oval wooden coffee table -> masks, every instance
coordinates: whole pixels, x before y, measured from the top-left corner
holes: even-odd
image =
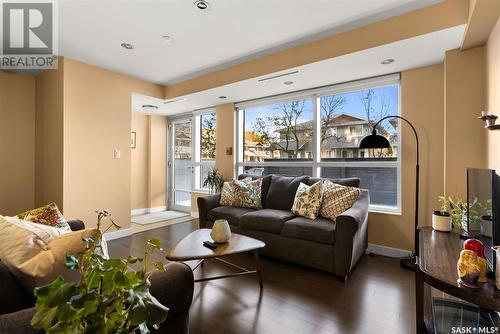
[[[196,279],[195,282],[201,282],[219,279],[234,277],[251,274],[257,274],[259,280],[260,288],[263,289],[263,282],[258,250],[265,247],[265,243],[259,240],[234,233],[233,232],[230,239],[227,243],[221,244],[216,248],[212,249],[208,248],[203,245],[203,241],[212,241],[210,235],[211,229],[200,229],[192,232],[171,247],[167,253],[166,258],[171,261],[181,261],[200,260],[193,269],[194,272],[206,259],[214,259],[242,271],[236,273]],[[256,265],[256,270],[249,270],[223,259],[221,257],[246,252],[253,252]]]

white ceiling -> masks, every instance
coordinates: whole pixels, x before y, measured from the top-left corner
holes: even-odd
[[[158,1],[134,0],[60,0],[59,5],[59,53],[64,56],[135,77],[162,84],[175,82],[261,56],[269,53],[347,30],[389,17],[394,16],[439,2],[441,0],[209,0],[210,10],[202,12],[194,7],[194,0],[168,0]],[[119,45],[124,42],[134,44],[134,50],[125,50]],[[172,42],[166,43],[161,38],[162,34],[173,37]]]
[[[443,62],[445,51],[459,47],[465,30],[465,24],[447,29],[384,45],[354,53],[317,62],[279,72],[275,74],[299,71],[295,74],[259,83],[258,79],[274,76],[272,74],[250,79],[184,96],[185,100],[164,105],[162,100],[135,94],[132,99],[132,111],[141,111],[142,104],[153,104],[159,106],[158,114],[171,115],[186,112],[230,102],[238,102],[268,96],[328,85],[402,71]],[[381,61],[392,57],[396,61],[388,65],[381,65]],[[283,81],[294,81],[293,85],[284,85]],[[224,100],[218,99],[221,94],[228,97]]]

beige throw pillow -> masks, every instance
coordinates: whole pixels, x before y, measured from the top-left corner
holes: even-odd
[[[334,220],[340,215],[351,207],[358,198],[361,191],[357,188],[344,186],[334,183],[326,179],[324,182],[323,198],[323,202],[321,206],[320,213],[321,216]]]
[[[310,186],[309,186],[301,182],[296,192],[294,202],[291,211],[296,215],[311,219],[316,219],[320,210],[322,200],[323,190],[322,192],[323,185],[323,181],[319,181]]]
[[[70,270],[65,267],[65,254],[72,254],[76,255],[85,251],[86,245],[82,238],[89,237],[95,238],[97,231],[96,229],[88,229],[72,232],[63,232],[58,234],[54,231],[46,230],[42,233],[40,229],[27,228],[25,225],[42,225],[29,222],[25,222],[13,217],[4,217],[0,216],[0,260],[6,264],[14,275],[18,278],[21,284],[29,290],[31,290],[35,287],[47,284],[51,282],[58,276],[63,276],[66,280],[75,281],[79,280],[79,275],[77,271]],[[107,249],[104,239],[102,248]],[[44,229],[52,227],[49,226],[43,226]]]

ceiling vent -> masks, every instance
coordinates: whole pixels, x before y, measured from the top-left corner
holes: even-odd
[[[279,74],[264,78],[258,80],[258,82],[262,82],[278,78],[281,78],[290,75],[295,74],[300,72],[297,70],[295,71],[289,72],[281,74]]]
[[[174,99],[172,100],[164,101],[163,104],[169,104],[177,102],[179,102],[187,100],[187,98],[183,97],[181,98]]]

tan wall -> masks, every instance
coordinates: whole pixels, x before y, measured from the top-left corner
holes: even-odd
[[[490,36],[486,48],[486,66],[487,70],[486,81],[486,109],[500,117],[500,18],[496,23],[495,27]],[[483,129],[487,136],[487,164],[489,168],[500,169],[500,130],[488,131]]]
[[[136,132],[137,147],[131,151],[131,185],[132,209],[143,209],[161,207],[166,206],[166,170],[167,148],[167,121],[166,117],[162,116],[149,115],[136,112],[132,112],[132,131]]]
[[[131,209],[141,209],[149,207],[149,128],[149,116],[141,113],[132,112],[132,121],[131,130],[136,133],[136,148],[131,150]]]
[[[192,192],[191,195],[192,206],[191,207],[191,212],[196,213],[199,211],[197,203],[197,198],[200,197],[206,196],[209,194],[206,192]]]
[[[135,92],[156,97],[163,97],[163,87],[132,78],[69,59],[64,60],[64,114],[65,120],[64,147],[64,214],[70,218],[81,218],[91,227],[96,222],[94,210],[106,207],[123,227],[130,227],[131,197],[131,154],[130,143],[131,121],[131,94]],[[121,159],[113,159],[113,149],[121,149]]]
[[[359,51],[397,41],[467,23],[469,10],[468,1],[464,0],[447,0],[437,4],[361,27],[316,41],[275,53],[188,80],[166,87],[165,92],[167,98],[188,94],[240,81],[318,61]]]
[[[64,104],[63,96],[64,90],[64,70],[65,62],[62,58],[59,62],[57,70],[44,71],[36,77],[36,160],[35,167],[36,171],[35,180],[35,203],[37,207],[51,202],[55,202],[64,214],[63,191],[63,162]]]
[[[429,225],[430,211],[437,208],[436,197],[443,193],[443,145],[444,141],[443,128],[444,119],[443,110],[444,100],[443,65],[435,65],[402,72],[401,81],[401,114],[414,125],[418,133],[420,141],[420,192],[419,221],[420,225]],[[415,172],[415,140],[410,128],[403,122],[402,129],[402,176],[402,215],[397,215],[370,213],[369,220],[369,243],[391,247],[412,250],[414,234]]]
[[[217,142],[216,149],[216,167],[221,173],[225,180],[233,179],[234,175],[235,157],[234,143],[235,125],[235,109],[234,104],[230,103],[228,104],[220,105],[216,107],[217,126],[216,141]],[[233,147],[233,155],[226,155],[226,149]]]
[[[466,167],[473,167],[484,168],[486,164],[486,152],[485,148],[486,132],[477,117],[484,108],[485,48],[480,47],[464,51],[454,50],[446,52],[445,57],[445,187],[445,193],[451,195],[460,195],[463,199],[466,195]]]
[[[35,81],[33,77],[0,71],[0,190],[0,215],[11,215],[19,213],[33,207],[35,194],[35,171],[34,167],[35,157]]]
[[[150,195],[150,207],[153,208],[166,206],[166,194],[167,190],[166,179],[167,172],[166,168],[167,156],[167,117],[152,115],[149,117],[150,123],[149,160],[150,161],[149,165],[150,169],[149,173]]]

